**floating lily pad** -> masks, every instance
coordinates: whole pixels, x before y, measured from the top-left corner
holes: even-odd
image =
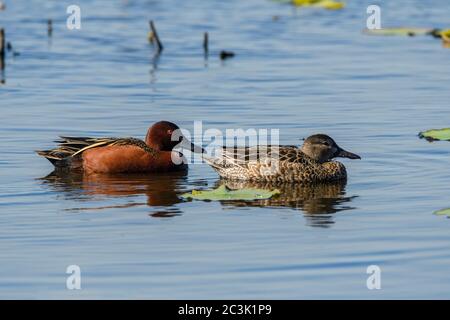
[[[247,188],[235,190],[228,189],[225,185],[224,185],[212,190],[194,190],[189,193],[182,194],[181,197],[186,199],[205,200],[215,201],[234,200],[251,200],[268,199],[275,195],[280,194],[280,191],[276,189],[274,190],[270,190],[251,188]]]
[[[439,140],[450,141],[450,128],[444,128],[442,129],[433,129],[425,131],[419,133],[419,138],[424,138],[428,141],[435,141]]]
[[[399,28],[394,28],[370,29],[365,29],[364,32],[371,35],[396,36],[408,36],[427,35],[432,33],[434,29],[426,28],[409,28],[401,27]]]
[[[331,0],[292,0],[291,2],[294,6],[305,7],[317,7],[326,9],[331,10],[338,10],[344,8],[345,4],[342,2],[335,1]]]
[[[435,215],[439,215],[446,216],[450,217],[450,208],[445,208],[447,209],[442,209],[434,212]]]

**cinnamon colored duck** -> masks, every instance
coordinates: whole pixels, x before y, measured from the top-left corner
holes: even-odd
[[[284,182],[309,183],[337,181],[347,179],[347,173],[344,165],[337,161],[332,161],[333,158],[342,157],[353,159],[361,159],[359,155],[346,151],[338,146],[332,138],[323,134],[317,134],[311,136],[306,139],[301,147],[293,146],[265,146],[245,147],[223,148],[219,157],[204,157],[205,161],[224,179],[234,180],[255,181]]]
[[[60,145],[56,148],[51,150],[37,151],[38,154],[46,158],[59,170],[82,170],[89,173],[113,173],[164,172],[186,170],[187,166],[184,156],[179,152],[172,150],[176,147],[181,147],[189,149],[194,152],[203,153],[203,148],[196,146],[178,132],[179,127],[175,124],[167,121],[161,121],[156,123],[148,130],[145,141],[134,138],[101,138],[79,137],[60,137],[62,140],[55,141]],[[180,138],[173,140],[174,132]]]

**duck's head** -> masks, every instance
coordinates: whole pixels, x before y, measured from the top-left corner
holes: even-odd
[[[146,144],[150,147],[156,150],[161,151],[172,151],[176,147],[181,147],[192,151],[198,153],[203,153],[204,149],[196,145],[189,141],[186,137],[182,135],[180,128],[175,124],[171,122],[165,121],[159,121],[149,128],[145,140]]]
[[[314,134],[316,135],[309,136],[304,142],[301,149],[304,154],[320,163],[326,162],[336,157],[342,157],[352,159],[361,159],[361,157],[356,154],[347,151],[338,146],[334,140],[330,137],[324,134]]]

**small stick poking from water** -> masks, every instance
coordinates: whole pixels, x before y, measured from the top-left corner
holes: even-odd
[[[209,57],[208,56],[209,50],[209,45],[208,32],[205,32],[204,34],[204,38],[203,45],[205,58]]]
[[[53,30],[52,21],[51,19],[48,19],[47,24],[48,37],[51,37],[52,35]]]
[[[163,46],[160,40],[154,24],[152,20],[150,22],[150,26],[152,34],[153,37],[156,42],[157,46],[158,54],[163,50]]]
[[[5,67],[5,33],[3,28],[1,29],[0,30],[0,70],[3,70]]]

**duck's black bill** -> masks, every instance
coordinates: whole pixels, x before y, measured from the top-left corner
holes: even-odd
[[[182,142],[176,146],[183,148],[183,149],[187,150],[190,150],[191,152],[198,153],[206,153],[206,150],[201,147],[196,145],[183,135],[182,134],[179,141]]]
[[[336,152],[336,157],[340,157],[352,159],[360,159],[362,158],[358,155],[347,151],[342,149],[339,149],[337,153]]]
[[[190,148],[191,152],[198,153],[204,153],[206,152],[205,149],[201,147],[194,144],[195,143],[190,143]]]

